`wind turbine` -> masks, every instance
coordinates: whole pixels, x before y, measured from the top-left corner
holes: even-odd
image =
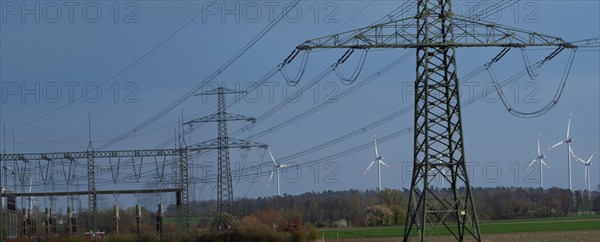
[[[32,180],[30,176],[29,181],[30,179],[29,192],[29,207],[30,213],[34,214],[33,213],[33,203],[35,203],[39,208],[39,205],[35,199],[33,198],[32,193]]]
[[[570,131],[572,116],[572,112],[569,116],[568,124],[567,129],[567,135],[565,140],[561,141],[554,145],[548,148],[548,150],[555,148],[563,144],[566,144],[567,146],[568,175],[569,185],[569,189],[572,190],[571,163],[571,155],[572,151],[571,146],[573,140],[570,135]]]
[[[446,169],[442,168],[438,169],[432,168],[432,170],[436,170],[437,172],[434,176],[440,177],[440,188],[445,188],[444,181],[445,179],[446,181],[447,174],[449,170],[450,169]],[[438,154],[436,157],[439,162],[442,163],[443,163],[442,156],[442,154]]]
[[[573,154],[574,157],[578,160],[584,164],[584,175],[585,179],[586,187],[588,191],[591,191],[590,185],[590,181],[589,168],[590,167],[592,158],[593,158],[597,151],[593,153],[587,161],[584,160],[578,157]]]
[[[283,168],[289,167],[291,165],[286,164],[282,164],[277,162],[272,154],[271,150],[269,148],[269,153],[271,158],[272,158],[273,165],[275,169],[272,171],[269,181],[267,185],[268,188],[272,180],[274,173],[277,172],[277,195],[279,196],[281,195],[280,190],[280,169]]]
[[[442,168],[439,172],[438,170],[438,175],[442,175],[440,181],[440,188],[445,188],[444,180],[446,180],[447,174],[449,170],[450,169],[444,169]]]
[[[379,155],[378,150],[376,138],[376,135],[374,135],[375,152],[376,156],[375,158],[370,164],[366,170],[365,169],[364,175],[366,175],[368,171],[375,162],[377,162],[378,168],[378,188],[381,192],[382,189],[381,180],[381,164],[382,164],[389,168],[389,166],[385,163],[383,161],[383,157]]]
[[[540,135],[538,132],[537,147],[537,157],[529,164],[528,168],[531,167],[537,160],[539,163],[539,167],[540,173],[539,171],[540,179],[540,187],[543,188],[543,169],[542,165],[546,166],[548,169],[549,167],[544,161],[545,155],[541,154],[540,143]]]

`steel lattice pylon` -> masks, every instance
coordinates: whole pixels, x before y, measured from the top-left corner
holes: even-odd
[[[180,200],[178,204],[177,204],[180,208],[178,214],[180,218],[179,220],[183,229],[184,234],[189,234],[189,218],[190,214],[189,205],[189,189],[188,166],[188,161],[187,146],[185,141],[186,140],[182,138],[180,142],[179,153],[180,151],[179,161],[180,159],[180,185],[181,191]]]
[[[224,218],[225,213],[234,216],[233,199],[233,192],[229,148],[249,148],[253,147],[266,148],[267,145],[244,140],[240,140],[228,137],[227,121],[246,121],[255,122],[255,118],[241,115],[232,114],[226,113],[226,101],[225,94],[243,93],[240,91],[231,90],[221,87],[215,89],[195,95],[218,95],[218,108],[217,113],[193,120],[184,124],[213,122],[217,122],[218,130],[218,137],[217,139],[204,142],[194,145],[189,149],[193,150],[214,149],[218,150],[218,156],[217,193],[217,215],[214,223],[217,228],[222,229],[226,229]]]
[[[384,22],[358,29],[309,40],[298,46],[281,65],[289,64],[301,51],[309,51],[315,49],[345,48],[350,49],[395,48],[416,49],[416,66],[413,170],[404,236],[406,242],[417,228],[420,241],[424,240],[439,228],[447,230],[458,242],[470,237],[481,242],[481,237],[466,167],[460,104],[459,83],[456,64],[456,47],[502,47],[506,48],[491,63],[498,61],[508,48],[538,46],[553,46],[558,48],[544,60],[533,66],[542,65],[544,61],[550,60],[564,49],[576,49],[574,45],[559,38],[534,32],[482,21],[452,14],[451,0],[417,0],[417,14],[411,17]],[[450,183],[450,191],[440,191],[431,187],[431,182],[437,175]],[[350,54],[345,54],[342,58],[347,59]]]
[[[233,193],[231,173],[230,163],[229,148],[227,147],[228,143],[228,137],[227,122],[225,108],[225,97],[224,90],[220,88],[218,95],[218,161],[218,171],[217,186],[218,212],[227,212],[233,215]]]
[[[465,161],[459,90],[459,83],[456,71],[456,46],[423,46],[417,48],[417,77],[415,83],[415,101],[413,169],[405,229],[404,240],[408,240],[412,229],[416,226],[419,230],[419,237],[424,240],[428,223],[433,223],[432,230],[442,225],[460,241],[464,239],[465,232],[470,235],[477,241],[481,241],[480,233],[472,197]],[[419,1],[417,5],[417,43],[422,45],[454,43],[454,34],[451,15],[450,1],[439,1],[433,4],[428,1]],[[445,194],[430,186],[430,182],[436,174],[442,173],[445,169],[450,172],[441,179],[448,179],[450,184],[450,192]]]
[[[97,198],[95,182],[95,169],[94,152],[92,142],[90,141],[87,148],[87,162],[88,184],[88,192],[89,226],[89,230],[93,233],[97,232]]]

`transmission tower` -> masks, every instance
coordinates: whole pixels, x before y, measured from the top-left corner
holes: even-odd
[[[481,237],[466,167],[459,89],[456,62],[456,49],[460,47],[501,47],[505,48],[490,64],[499,60],[509,48],[535,46],[554,46],[558,48],[538,64],[553,58],[565,48],[574,49],[575,46],[559,38],[455,15],[452,12],[450,0],[417,0],[417,14],[412,17],[390,21],[354,30],[306,41],[297,47],[282,65],[288,64],[302,51],[332,48],[350,49],[345,53],[360,49],[383,48],[407,48],[416,49],[416,62],[415,99],[413,170],[404,236],[406,242],[417,232],[421,242],[438,230],[447,230],[458,242],[470,237],[481,242]],[[440,176],[450,184],[450,192],[440,192],[431,186],[434,176]],[[350,57],[346,53],[342,59]],[[444,170],[451,171],[445,174]]]
[[[226,112],[226,100],[225,95],[229,94],[244,93],[241,92],[220,87],[212,90],[197,94],[195,95],[218,95],[218,108],[217,113],[196,119],[184,124],[190,125],[196,123],[216,122],[218,127],[218,138],[203,142],[189,147],[192,150],[214,149],[218,150],[218,155],[217,196],[217,216],[215,220],[215,226],[220,229],[227,229],[227,225],[224,217],[225,213],[234,216],[232,178],[231,173],[229,148],[237,148],[248,149],[252,147],[267,148],[267,144],[262,144],[245,140],[241,140],[228,137],[227,121],[244,121],[255,122],[255,118],[236,114],[230,114]]]

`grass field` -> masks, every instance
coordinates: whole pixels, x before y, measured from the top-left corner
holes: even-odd
[[[587,216],[575,216],[556,218],[533,219],[525,220],[513,220],[486,222],[480,222],[480,229],[482,234],[520,233],[525,232],[560,231],[596,230],[600,231],[600,215],[589,215]],[[366,238],[389,237],[402,237],[404,232],[404,227],[379,227],[377,228],[361,228],[339,229],[328,229],[320,230],[320,236],[326,239],[347,238]],[[434,235],[448,235],[448,233],[440,229]]]
[[[481,232],[486,241],[509,241],[517,239],[521,240],[525,238],[534,238],[527,241],[556,241],[556,238],[570,238],[569,241],[586,241],[585,238],[597,238],[600,234],[600,215],[586,215],[584,216],[570,216],[554,218],[526,219],[516,220],[484,221],[480,222],[480,226]],[[319,230],[319,238],[330,239],[349,239],[345,241],[363,241],[367,238],[371,241],[377,242],[396,241],[403,236],[404,230],[404,226],[391,226],[389,227],[378,227],[331,229],[323,229]],[[446,236],[450,234],[440,228],[435,234],[435,237],[441,241],[451,240],[453,238]],[[195,225],[202,221],[204,223],[210,223],[212,217],[190,217],[190,224]],[[165,223],[170,224],[176,223],[176,218],[165,218]]]

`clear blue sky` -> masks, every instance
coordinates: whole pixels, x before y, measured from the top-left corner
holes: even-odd
[[[12,133],[16,138],[16,152],[84,151],[87,145],[88,133],[87,115],[91,112],[93,143],[97,147],[138,125],[180,97],[213,72],[239,50],[285,8],[286,1],[227,1],[210,7],[210,11],[193,18],[211,2],[193,1],[110,1],[80,2],[76,5],[60,2],[36,1],[14,2],[2,0],[0,12],[0,79],[2,86],[0,121],[6,124],[8,153],[12,151]],[[509,115],[493,93],[489,99],[462,108],[467,160],[473,169],[471,176],[473,186],[538,186],[536,170],[523,169],[536,155],[536,135],[541,132],[542,151],[546,154],[550,169],[544,170],[546,186],[567,187],[565,148],[550,151],[546,148],[564,138],[569,113],[573,113],[572,133],[575,153],[586,158],[599,148],[600,140],[600,52],[596,51],[578,51],[569,79],[559,104],[542,117],[523,119]],[[253,47],[215,80],[231,88],[242,87],[258,80],[283,60],[303,40],[370,25],[405,1],[302,1],[293,14],[277,25]],[[283,157],[349,133],[396,111],[413,105],[410,93],[415,76],[413,55],[401,64],[352,94],[305,119],[255,140],[270,145],[276,157]],[[600,3],[596,1],[522,1],[488,20],[574,41],[600,36]],[[363,171],[374,157],[372,148],[303,169],[299,178],[292,182],[295,172],[282,176],[282,191],[291,194],[327,190],[370,189],[377,185],[376,169],[363,176]],[[216,97],[192,97],[146,128],[109,149],[139,149],[152,148],[172,136],[182,109],[186,120],[215,112]],[[504,90],[516,108],[528,111],[539,109],[550,101],[556,90],[568,55],[567,50],[542,68],[537,78],[523,77]],[[408,187],[412,150],[412,132],[378,146],[390,168],[382,168],[384,186],[391,188]],[[265,130],[324,101],[332,93],[339,93],[349,88],[332,73],[301,97],[254,127],[254,134]],[[287,85],[278,73],[257,93],[235,105],[228,111],[257,117],[284,100],[286,90],[291,94],[295,89]],[[300,164],[331,155],[370,141],[375,133],[381,137],[411,126],[413,113],[409,113],[345,141],[290,161]],[[458,74],[462,77],[492,59],[501,49],[470,49],[458,51]],[[306,84],[340,57],[344,50],[312,52],[301,85]],[[276,193],[274,186],[267,188],[268,166],[263,166],[266,175],[253,183],[241,179],[234,184],[235,197],[269,196]],[[408,50],[369,51],[360,80],[377,71]],[[519,50],[513,50],[499,63],[496,71],[500,79],[505,79],[525,68]],[[492,79],[484,72],[466,82],[472,89],[463,89],[463,98],[482,92]],[[215,138],[216,125],[204,125],[186,138],[189,144]],[[195,178],[202,178],[203,170],[199,167],[216,163],[216,155],[204,155],[193,159]],[[573,185],[576,190],[584,187],[583,165],[573,161]],[[598,187],[600,172],[597,155],[591,168],[592,188]],[[533,62],[548,55],[553,49],[529,50],[529,57]],[[100,95],[90,94],[78,100],[83,90],[103,83]],[[206,186],[195,195],[201,199],[215,198],[215,191]],[[245,162],[263,163],[269,161],[251,150]],[[232,169],[238,169],[243,160],[240,152],[232,150]],[[457,12],[467,14],[472,2],[455,2]],[[359,55],[354,55],[342,71],[350,75]],[[241,123],[230,123],[231,133],[241,127]],[[237,137],[249,137],[248,132]],[[289,67],[292,73],[297,64]]]

